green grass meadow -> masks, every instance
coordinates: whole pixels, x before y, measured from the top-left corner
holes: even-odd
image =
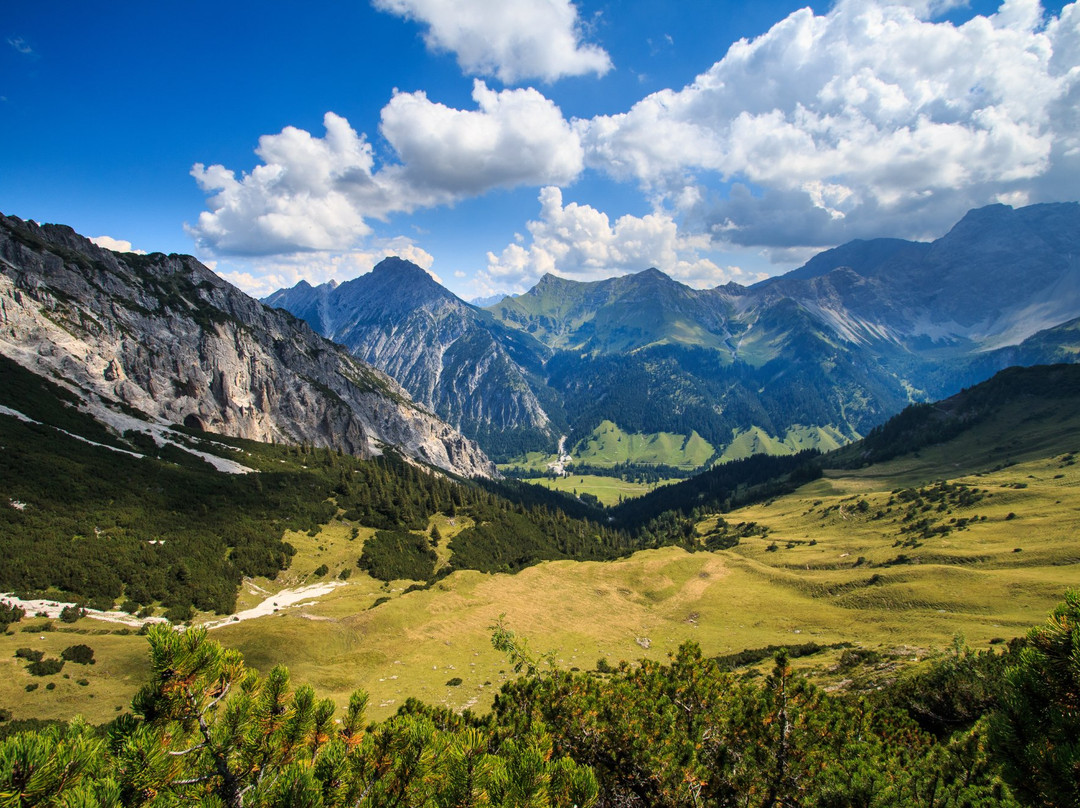
[[[673,433],[628,433],[610,421],[604,421],[586,437],[571,449],[574,462],[601,468],[611,468],[618,464],[664,465],[686,470],[701,469],[713,460],[723,463],[761,453],[784,455],[810,449],[828,452],[849,442],[851,438],[830,427],[793,427],[782,437],[776,437],[757,427],[733,434],[730,442],[716,455],[716,448],[696,432],[686,436]],[[536,471],[544,471],[559,459],[555,453],[531,452],[500,466],[503,470],[514,468]],[[598,492],[586,489],[591,493],[603,498]]]
[[[728,551],[690,553],[674,547],[639,552],[616,562],[544,562],[513,575],[459,571],[423,589],[411,581],[377,582],[355,565],[372,530],[339,517],[315,533],[289,533],[285,538],[298,549],[291,567],[275,580],[245,580],[237,609],[249,609],[286,589],[335,581],[331,592],[255,619],[230,622],[212,631],[214,638],[243,652],[248,662],[264,670],[283,662],[295,678],[344,703],[354,688],[369,691],[373,720],[390,715],[410,696],[457,709],[485,709],[512,669],[490,645],[491,626],[501,617],[539,652],[551,651],[558,666],[592,670],[600,659],[663,658],[685,640],[696,640],[710,656],[773,645],[851,643],[886,653],[901,666],[951,648],[957,634],[975,649],[1022,634],[1045,618],[1067,588],[1080,587],[1080,414],[1026,408],[1003,411],[971,434],[903,458],[855,471],[834,471],[788,495],[723,515],[727,523],[754,522],[768,531],[750,536]],[[145,640],[131,630],[85,617],[73,625],[29,617],[0,636],[0,704],[16,718],[67,718],[80,713],[95,723],[108,720],[126,707],[147,672]],[[29,647],[56,658],[64,648],[81,642],[95,649],[96,665],[66,664],[59,675],[32,677],[15,650]],[[835,649],[794,661],[822,683],[843,685]],[[448,562],[448,542],[470,519],[433,516],[424,534],[439,528],[439,565]],[[716,528],[717,515],[698,524],[701,537]],[[935,495],[940,480],[951,480],[948,497]]]
[[[629,434],[610,421],[603,421],[586,439],[577,445],[572,453],[579,462],[602,467],[625,463],[656,464],[667,465],[685,469],[701,468],[712,456],[715,449],[695,431],[688,436],[665,432],[649,434]]]
[[[678,480],[662,480],[656,483],[642,483],[625,480],[615,477],[571,474],[565,477],[531,479],[527,481],[554,490],[577,495],[587,493],[597,497],[601,504],[608,506],[617,505],[621,500],[637,497],[654,490],[660,486],[676,482]]]

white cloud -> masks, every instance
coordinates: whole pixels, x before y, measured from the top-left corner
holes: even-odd
[[[11,37],[7,39],[8,44],[19,53],[25,55],[30,55],[34,53],[33,49],[23,37]]]
[[[397,93],[382,111],[380,131],[395,148],[404,166],[394,172],[410,187],[434,191],[437,197],[480,194],[493,187],[570,183],[584,168],[584,153],[578,137],[555,104],[533,88],[493,92],[481,80],[475,80],[473,94],[478,110],[457,110],[429,100],[424,92]]]
[[[431,51],[454,53],[462,70],[469,75],[495,76],[506,85],[526,79],[537,78],[550,82],[564,77],[590,74],[603,75],[613,67],[608,54],[598,46],[584,43],[582,27],[575,5],[568,0],[373,0],[373,5],[381,10],[426,24],[425,42]]]
[[[493,90],[476,80],[473,94],[478,110],[458,110],[430,101],[423,92],[396,94],[382,111],[381,132],[401,160],[377,168],[372,147],[344,118],[328,111],[324,118],[326,133],[322,139],[291,125],[277,134],[261,136],[256,153],[262,162],[250,172],[239,175],[223,166],[196,164],[190,172],[208,197],[207,208],[187,230],[200,248],[214,254],[275,255],[306,251],[349,251],[373,232],[367,220],[450,202],[497,188],[570,182],[583,170],[584,153],[577,135],[555,104],[534,89]]]
[[[372,220],[484,194],[492,189],[543,185],[541,216],[528,224],[528,235],[491,257],[477,284],[523,284],[548,270],[583,279],[654,266],[698,285],[746,278],[709,260],[714,248],[766,247],[771,260],[786,261],[812,247],[879,235],[926,237],[938,235],[971,207],[998,201],[1017,203],[1073,198],[1080,183],[1080,5],[1066,5],[1057,17],[1045,15],[1037,0],[1006,0],[994,16],[975,16],[961,26],[934,19],[959,0],[838,0],[824,16],[806,8],[793,13],[756,39],[735,42],[721,60],[683,89],[653,93],[624,113],[568,123],[557,105],[534,88],[494,90],[478,79],[473,86],[474,109],[455,109],[429,99],[424,92],[395,93],[382,111],[379,131],[393,153],[380,162],[367,139],[336,114],[327,113],[323,138],[293,127],[259,139],[259,164],[248,173],[198,163],[191,172],[209,197],[206,210],[189,230],[205,255],[270,256],[311,253],[311,259],[287,259],[279,275],[299,277],[306,260],[323,267],[329,254],[372,250]],[[575,181],[589,167],[639,184],[652,198],[654,214],[615,220],[586,204],[564,204],[557,188]],[[456,3],[421,0],[378,0],[381,8],[429,22],[432,36],[455,26],[438,15]],[[460,30],[470,28],[479,4],[460,0]],[[568,31],[579,24],[572,4],[553,0],[550,6],[572,12]],[[492,27],[508,25],[497,6],[487,9]],[[743,251],[739,259],[759,269],[762,255]],[[504,42],[501,34],[488,32],[492,45]]]
[[[824,17],[807,8],[796,11],[755,40],[734,43],[723,58],[681,91],[666,90],[646,97],[626,113],[575,122],[585,144],[587,164],[622,179],[632,178],[723,240],[741,244],[824,245],[863,235],[939,232],[968,209],[1008,195],[1055,199],[1050,186],[1077,188],[1080,177],[1077,104],[1080,87],[1080,16],[1074,3],[1046,23],[1037,0],[1007,0],[994,16],[977,16],[961,26],[926,19],[950,6],[940,2],[891,3],[841,0]],[[727,199],[711,202],[703,191],[691,204],[679,203],[686,187],[718,175],[724,181],[745,183]]]
[[[606,214],[590,206],[572,202],[564,205],[561,190],[550,186],[542,189],[539,197],[541,208],[539,220],[529,222],[530,244],[518,239],[504,248],[500,254],[488,252],[488,266],[477,278],[477,287],[487,293],[508,288],[519,293],[530,287],[545,273],[581,280],[596,280],[655,267],[690,285],[711,287],[733,279],[747,280],[736,267],[722,268],[700,253],[709,249],[708,236],[691,237],[680,233],[675,221],[664,213],[655,213],[640,217],[625,214],[612,224]]]
[[[90,241],[98,246],[115,252],[128,253],[133,253],[143,255],[147,253],[143,250],[134,249],[130,241],[115,239],[106,235],[88,238]]]
[[[431,271],[434,257],[405,237],[391,239],[381,240],[365,249],[348,251],[343,253],[315,252],[259,258],[234,258],[208,263],[223,278],[253,297],[263,298],[280,289],[294,286],[303,279],[315,287],[332,280],[340,283],[366,273],[386,257],[395,256],[413,262],[430,273],[436,280],[440,278]]]
[[[256,153],[264,162],[240,178],[225,166],[196,164],[190,172],[203,191],[212,195],[208,200],[209,211],[201,213],[196,225],[187,228],[200,247],[227,254],[267,255],[305,250],[345,250],[371,230],[364,221],[359,203],[366,202],[379,211],[379,206],[373,202],[382,195],[372,175],[373,157],[370,145],[341,117],[329,112],[325,116],[326,137],[318,138],[303,130],[289,126],[277,135],[262,135]]]
[[[922,19],[931,19],[956,8],[966,8],[969,4],[969,0],[891,0],[892,4],[909,8]]]

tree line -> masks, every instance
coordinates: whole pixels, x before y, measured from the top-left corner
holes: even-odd
[[[758,491],[768,474],[790,477],[802,458],[738,461],[611,511],[568,495],[513,480],[458,480],[420,468],[390,451],[373,460],[361,460],[330,449],[266,444],[174,427],[175,440],[210,441],[199,445],[257,469],[258,474],[224,475],[196,456],[137,432],[114,435],[74,406],[74,396],[8,361],[4,365],[0,402],[35,415],[48,423],[28,423],[7,417],[0,418],[0,486],[9,501],[0,504],[0,537],[7,562],[0,567],[0,587],[26,594],[60,592],[84,605],[108,610],[120,602],[128,612],[163,608],[170,619],[189,620],[194,609],[231,613],[243,576],[274,577],[290,565],[295,550],[284,538],[287,531],[316,532],[337,515],[379,531],[366,547],[359,564],[378,578],[431,580],[434,556],[411,531],[425,531],[433,514],[468,514],[474,523],[451,540],[452,562],[444,574],[456,569],[513,572],[544,559],[605,560],[669,543],[699,549],[692,522],[704,508],[724,509]],[[65,433],[79,434],[113,449],[89,444]]]

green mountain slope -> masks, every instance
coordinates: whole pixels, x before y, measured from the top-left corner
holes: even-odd
[[[648,269],[635,274],[593,282],[578,282],[546,274],[527,294],[504,299],[488,309],[501,321],[530,334],[551,348],[598,355],[626,353],[654,345],[676,344],[705,347],[716,350],[724,349],[731,337],[725,326],[726,314],[724,305],[717,306],[713,299],[674,281],[659,270]]]
[[[816,256],[805,267],[747,288],[732,284],[710,290],[692,290],[654,270],[587,284],[546,275],[533,290],[489,307],[497,319],[540,340],[556,353],[546,364],[547,383],[562,397],[575,442],[609,419],[629,433],[700,433],[724,458],[742,455],[747,440],[732,446],[732,436],[761,435],[760,448],[782,445],[790,429],[807,426],[847,441],[866,432],[911,402],[943,397],[1011,365],[1074,361],[1080,348],[1075,323],[1080,310],[1079,204],[1063,203],[1013,209],[997,205],[971,212],[945,236],[931,244],[891,239],[854,242]]]
[[[1009,368],[990,379],[949,399],[932,404],[913,404],[859,441],[820,456],[811,449],[791,456],[754,455],[746,459],[724,463],[687,480],[656,490],[637,500],[628,501],[614,510],[616,520],[626,524],[642,524],[671,511],[686,515],[706,509],[723,510],[740,500],[767,497],[752,490],[783,492],[826,471],[867,467],[866,477],[898,474],[893,466],[878,466],[902,457],[905,481],[919,483],[1012,465],[1017,461],[1070,455],[1080,450],[1080,364]]]
[[[1053,365],[1010,368],[975,386],[937,403],[913,405],[869,433],[863,440],[828,455],[823,461],[826,468],[856,468],[919,452],[929,447],[952,458],[952,467],[1008,462],[1025,457],[1043,457],[1072,451],[1078,438],[1077,428],[1080,399],[1080,365]]]

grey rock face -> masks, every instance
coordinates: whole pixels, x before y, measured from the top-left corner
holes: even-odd
[[[65,226],[27,224],[15,218],[0,217],[0,350],[30,369],[63,380],[81,393],[139,411],[154,419],[250,439],[333,447],[365,458],[385,447],[398,447],[407,457],[467,476],[491,476],[495,469],[477,445],[413,403],[395,382],[349,355],[285,312],[270,309],[231,286],[190,256],[117,254],[97,247]]]
[[[262,302],[291,311],[325,336],[348,348],[354,355],[392,376],[419,402],[468,434],[487,429],[503,432],[522,428],[553,435],[551,420],[532,387],[543,382],[530,377],[530,365],[538,369],[546,348],[527,335],[519,334],[497,324],[490,315],[460,300],[416,265],[398,258],[387,258],[370,273],[335,287],[328,284],[314,288],[303,282],[290,289],[278,291]]]

